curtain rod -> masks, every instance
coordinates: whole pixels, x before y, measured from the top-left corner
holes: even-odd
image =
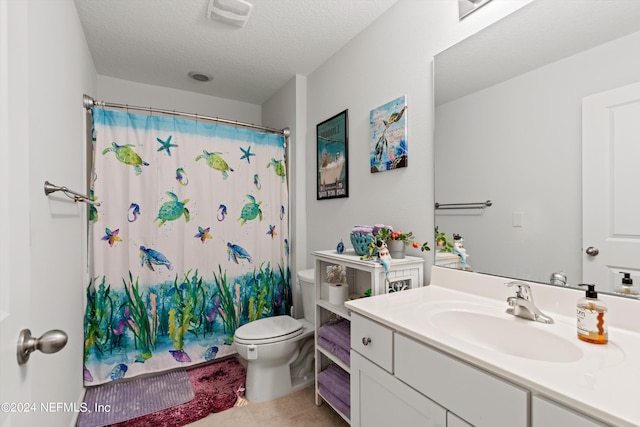
[[[126,109],[159,113],[164,114],[206,120],[229,125],[253,129],[281,135],[288,138],[291,132],[289,128],[285,128],[281,130],[259,125],[252,124],[196,114],[181,112],[170,110],[166,110],[147,107],[134,106],[123,104],[119,104],[102,101],[97,101],[84,93],[83,98],[83,105],[85,109],[90,110],[93,106]]]

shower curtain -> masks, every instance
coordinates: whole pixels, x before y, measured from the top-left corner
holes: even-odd
[[[233,335],[237,327],[258,318],[288,313],[291,304],[290,275],[288,264],[288,211],[284,137],[232,126],[168,117],[93,108],[94,165],[90,197],[101,205],[89,207],[91,278],[86,289],[84,329],[84,384],[91,385],[202,363],[234,352]]]

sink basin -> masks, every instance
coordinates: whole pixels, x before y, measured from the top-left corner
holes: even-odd
[[[577,361],[583,357],[583,352],[577,345],[563,338],[541,328],[530,321],[507,315],[500,316],[476,311],[452,309],[434,313],[428,319],[434,327],[443,329],[454,338],[487,349],[523,358],[545,362],[567,363]]]

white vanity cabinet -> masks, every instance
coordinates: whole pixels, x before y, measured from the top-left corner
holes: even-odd
[[[474,426],[481,427],[528,427],[528,391],[503,380],[433,348],[397,333],[394,336],[394,362],[395,376],[443,406],[449,411]]]
[[[352,350],[351,361],[351,425],[364,427],[389,426],[445,427],[447,422],[447,411],[442,407],[400,381],[391,374],[356,352]]]
[[[417,425],[451,427],[471,426],[484,427],[528,427],[528,392],[489,374],[396,332],[366,317],[353,313],[351,318],[352,326],[351,340],[352,344],[351,361],[351,403],[352,425],[366,427],[397,425]],[[388,359],[393,361],[389,370]],[[387,334],[380,332],[386,329]]]
[[[351,315],[351,426],[407,426],[446,427],[447,411],[442,407],[396,378],[393,374],[394,331],[355,313]]]
[[[342,266],[346,271],[347,282],[349,286],[349,298],[361,298],[369,288],[372,295],[376,295],[405,290],[422,286],[424,278],[423,266],[424,262],[423,258],[408,256],[404,259],[394,259],[391,263],[388,284],[383,266],[374,260],[363,260],[351,249],[342,254],[337,254],[335,250],[313,251],[315,259],[315,295],[316,301],[315,326],[316,336],[315,349],[316,365],[315,369],[316,381],[316,404],[320,405],[323,401],[329,403],[346,421],[350,422],[350,417],[333,404],[321,394],[317,376],[331,365],[336,365],[352,376],[354,363],[358,366],[363,366],[351,358],[350,366],[343,362],[336,354],[318,345],[318,330],[325,324],[338,318],[352,320],[351,312],[342,304],[332,304],[329,297],[329,284],[327,280],[327,268],[337,265]],[[388,370],[392,370],[392,332],[387,328],[382,328],[375,331],[378,335],[374,335],[376,344],[366,348],[380,350],[380,354],[370,355]],[[354,327],[358,331],[359,325],[355,325],[351,322],[351,337],[354,333]],[[444,427],[444,424],[424,424],[428,426]],[[382,341],[386,342],[385,346],[379,345]],[[354,412],[352,406],[351,411],[352,417]],[[349,378],[352,383],[354,378]]]
[[[464,427],[606,427],[606,425],[474,366],[396,331],[366,316],[353,312],[351,316],[351,426],[370,427],[396,425],[401,426]]]
[[[551,426],[574,427],[604,427],[608,426],[565,407],[540,396],[534,395],[531,400],[532,406],[531,416],[532,420],[531,427],[547,427]]]

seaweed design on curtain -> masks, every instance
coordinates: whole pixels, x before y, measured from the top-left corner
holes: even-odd
[[[233,334],[240,325],[263,317],[286,314],[291,306],[290,275],[288,264],[288,214],[284,140],[282,136],[257,132],[243,128],[161,116],[143,115],[93,108],[94,166],[91,196],[103,202],[89,211],[92,277],[87,286],[84,326],[84,384],[91,385],[213,360],[217,357],[235,353]]]

